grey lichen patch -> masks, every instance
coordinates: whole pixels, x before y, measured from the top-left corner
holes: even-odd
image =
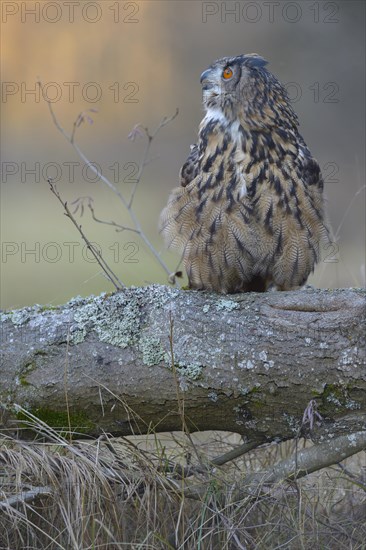
[[[267,352],[263,350],[264,351],[261,351],[258,355],[259,359],[264,362],[268,361],[267,360]]]
[[[171,368],[172,364],[172,360],[171,355],[169,352],[164,352],[163,359],[165,363],[168,368]]]
[[[74,316],[74,320],[84,327],[87,323],[91,323],[95,320],[97,320],[98,310],[98,303],[96,298],[94,302],[90,302],[79,306],[79,307],[76,311]]]
[[[29,320],[30,320],[31,316],[28,310],[24,309],[20,309],[22,310],[14,310],[11,315],[11,320],[14,325],[19,326],[26,324]]]
[[[189,380],[194,381],[198,380],[202,376],[203,370],[203,365],[196,363],[193,363],[184,365],[182,364],[176,365],[176,368],[179,375],[184,377]]]
[[[357,444],[357,438],[355,434],[351,434],[347,436],[348,439],[351,445],[352,446],[356,446]]]
[[[65,307],[69,307],[73,309],[77,308],[74,314],[74,323],[69,328],[69,342],[76,345],[84,341],[86,335],[88,330],[93,328],[93,319],[96,319],[98,314],[98,303],[103,304],[105,293],[103,293],[98,297],[92,296],[85,298],[78,296],[74,297],[67,303]]]
[[[251,389],[240,384],[239,384],[237,388],[240,394],[244,396],[246,396],[250,394],[251,393]]]
[[[147,336],[143,336],[139,342],[139,348],[142,353],[143,359],[143,363],[148,366],[152,366],[158,364],[164,360],[164,356],[165,354],[161,344],[160,339]]]
[[[217,402],[219,398],[216,392],[212,391],[208,393],[208,398],[213,402]]]
[[[84,339],[88,331],[95,331],[98,335],[100,340],[115,346],[125,348],[136,343],[140,325],[140,312],[138,302],[132,295],[127,298],[122,292],[113,296],[112,300],[105,300],[103,297],[95,298],[93,302],[85,304],[78,309],[74,316],[74,321],[78,324],[73,327],[72,338],[72,343],[78,343]]]
[[[238,303],[231,300],[225,299],[221,299],[217,302],[216,307],[217,311],[231,311],[239,308],[239,304]]]
[[[205,304],[203,307],[203,311],[204,313],[208,313],[210,309],[210,305],[209,304]]]
[[[97,304],[92,302],[83,305],[75,312],[74,317],[74,321],[78,324],[72,326],[70,330],[70,341],[74,344],[81,343],[84,339],[87,333],[87,329],[93,329],[98,322],[98,308]]]
[[[356,347],[345,349],[347,350],[342,351],[342,355],[339,361],[340,369],[340,370],[344,371],[348,371],[356,367],[359,363],[359,355],[357,346],[354,346]]]
[[[254,362],[249,359],[245,359],[245,360],[238,363],[237,366],[240,369],[245,369],[250,370],[256,368],[256,366]]]
[[[267,351],[263,350],[259,352],[258,357],[262,362],[265,369],[268,370],[274,366],[274,361],[272,360],[268,360],[268,355]]]
[[[4,323],[9,319],[11,318],[11,313],[9,312],[0,312],[0,323]]]
[[[107,314],[102,316],[96,328],[100,338],[102,341],[124,348],[135,343],[138,334],[140,323],[140,312],[137,302],[133,300],[127,301],[123,296],[119,300],[119,305],[114,304],[114,312],[108,311]]]
[[[346,402],[345,404],[345,408],[349,410],[360,410],[361,408],[361,404],[354,400],[349,398]]]
[[[77,329],[73,329],[75,330],[70,330],[70,342],[76,345],[84,341],[86,333],[86,330],[84,329],[81,330]]]
[[[235,414],[235,423],[238,425],[244,425],[249,429],[255,425],[256,421],[253,417],[251,410],[245,404],[241,403],[243,404],[238,404],[233,407],[233,410]]]
[[[322,393],[318,395],[322,401],[319,408],[322,414],[332,414],[344,410],[352,411],[361,409],[361,404],[353,399],[350,395],[350,387],[342,384],[327,384],[324,388]]]
[[[88,303],[93,300],[94,296],[90,296],[89,298],[83,298],[82,296],[78,295],[69,300],[71,301],[69,301],[66,305],[72,307],[85,305],[83,304]],[[105,293],[101,293],[100,298],[103,298],[105,295]]]
[[[296,417],[292,415],[287,413],[283,413],[283,417],[286,423],[294,435],[298,435],[299,431],[299,422],[296,418]]]
[[[338,397],[334,393],[330,393],[326,398],[326,401],[331,404],[335,405],[336,408],[341,408],[342,406],[341,402]]]
[[[340,399],[340,396],[335,393],[329,393],[326,398],[327,403],[334,405],[336,410],[338,410],[343,408],[349,410],[357,410],[361,408],[361,405],[349,397],[345,395],[343,395]]]
[[[152,305],[154,309],[159,309],[163,308],[168,305],[172,304],[179,296],[179,289],[174,288],[162,285],[154,284],[145,287],[137,287],[133,286],[129,288],[133,291],[133,295],[142,299],[144,303]]]

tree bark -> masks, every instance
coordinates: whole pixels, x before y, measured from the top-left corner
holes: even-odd
[[[182,429],[183,419],[190,430],[226,430],[240,433],[250,440],[265,441],[293,438],[305,423],[319,439],[366,429],[365,311],[366,291],[355,289],[252,293],[224,296],[206,292],[182,291],[163,286],[153,285],[145,288],[133,288],[111,295],[73,299],[68,304],[54,308],[37,306],[1,313],[1,335],[2,349],[0,391],[3,428],[11,431],[23,426],[27,411],[55,427],[75,430],[77,436],[96,436],[105,431],[117,435]],[[171,332],[174,363],[172,368],[170,337]]]

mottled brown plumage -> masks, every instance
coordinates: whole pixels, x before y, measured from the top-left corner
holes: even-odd
[[[319,167],[298,131],[298,119],[291,106],[286,91],[276,78],[265,68],[266,60],[255,54],[219,59],[201,75],[205,116],[200,124],[198,144],[191,146],[191,152],[180,173],[181,186],[173,190],[160,218],[160,228],[168,245],[182,254],[191,288],[213,290],[225,293],[255,290],[263,291],[272,286],[280,290],[296,289],[304,284],[319,258],[321,238],[328,236],[325,220],[323,194],[323,181]]]

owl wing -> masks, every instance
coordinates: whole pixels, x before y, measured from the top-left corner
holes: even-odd
[[[199,165],[198,161],[199,157],[199,151],[198,146],[199,145],[195,144],[190,146],[191,150],[187,160],[183,165],[180,171],[179,177],[180,179],[180,183],[182,187],[186,187],[197,175],[199,170]]]
[[[297,176],[304,186],[305,190],[305,196],[302,205],[303,215],[306,214],[306,209],[315,214],[319,221],[324,223],[324,227],[327,233],[328,230],[325,218],[324,205],[324,198],[323,194],[324,182],[319,164],[316,159],[313,158],[307,146],[301,136],[299,136],[299,153],[296,160],[294,168],[293,179]]]

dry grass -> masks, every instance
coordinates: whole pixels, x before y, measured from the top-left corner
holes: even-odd
[[[294,451],[294,442],[262,447],[220,468],[209,466],[209,459],[231,449],[242,442],[237,434],[209,433],[193,435],[191,442],[181,433],[120,439],[102,438],[96,441],[70,441],[49,429],[49,443],[39,442],[26,443],[3,436],[0,454],[0,549],[30,549],[166,549],[177,548],[186,550],[231,549],[305,549],[360,550],[366,548],[365,503],[365,455],[358,454],[345,462],[346,472],[336,467],[313,474],[296,483],[283,483],[264,495],[254,498],[250,495],[239,503],[232,500],[232,493],[248,471],[260,471]],[[189,488],[203,483],[207,486],[200,499],[193,499],[186,495]]]

